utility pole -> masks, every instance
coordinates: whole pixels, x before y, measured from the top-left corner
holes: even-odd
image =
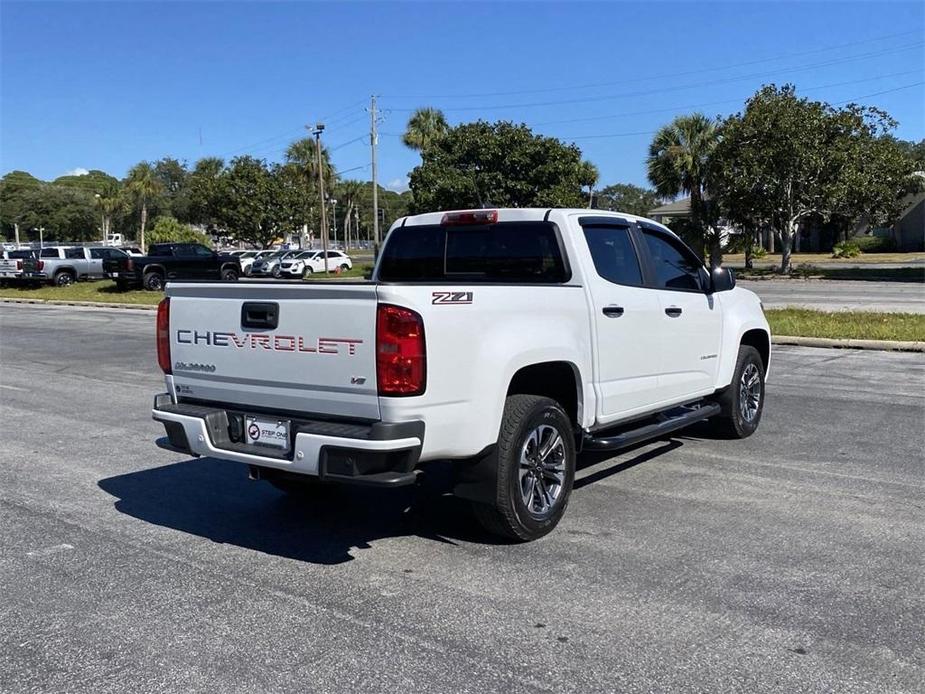
[[[312,131],[316,140],[316,164],[318,176],[318,182],[320,198],[320,207],[321,221],[320,221],[325,274],[328,274],[328,233],[326,215],[326,205],[322,167],[320,136],[325,127],[323,123],[316,123],[315,129]]]
[[[376,96],[372,94],[370,111],[371,119],[371,131],[370,135],[371,149],[371,163],[373,194],[372,192],[373,208],[374,253],[374,255],[378,255],[378,251],[380,240],[378,209],[377,150],[378,141],[377,124],[377,113]]]

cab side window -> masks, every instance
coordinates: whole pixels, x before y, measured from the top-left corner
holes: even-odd
[[[704,291],[701,281],[701,263],[693,253],[680,242],[664,234],[648,229],[642,229],[642,234],[650,255],[655,276],[655,287],[661,289],[691,291]]]
[[[81,247],[78,248],[69,248],[65,250],[65,258],[70,259],[85,259],[84,249]]]
[[[642,276],[638,259],[630,235],[629,228],[625,226],[589,225],[583,227],[584,235],[597,272],[602,278],[616,284],[635,286],[642,286]]]

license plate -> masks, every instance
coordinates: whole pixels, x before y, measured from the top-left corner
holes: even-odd
[[[245,416],[245,428],[246,442],[252,445],[270,447],[286,451],[290,449],[289,430],[290,424],[288,420],[282,420],[251,416]]]
[[[111,277],[115,278],[119,277],[119,272],[113,272],[109,274],[112,276]]]

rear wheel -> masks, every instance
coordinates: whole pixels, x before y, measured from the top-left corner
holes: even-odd
[[[148,272],[143,277],[143,288],[150,291],[161,291],[164,287],[164,277],[158,272]]]
[[[54,276],[53,281],[55,285],[61,287],[73,284],[76,279],[75,275],[70,270],[63,270],[58,272]]]
[[[239,276],[237,271],[233,268],[227,268],[223,270],[222,269],[221,278],[224,281],[237,281]]]
[[[722,409],[721,414],[710,420],[718,434],[732,438],[745,438],[753,434],[759,425],[763,410],[765,392],[764,365],[759,353],[754,347],[743,345],[739,348],[736,366],[732,381],[716,398]]]
[[[275,265],[272,270],[271,274],[273,278],[277,279],[279,278],[281,273],[281,269],[279,265]]]
[[[494,452],[496,472],[495,498],[491,504],[475,503],[473,509],[476,517],[485,529],[494,534],[521,541],[530,541],[542,537],[555,528],[565,511],[574,481],[576,450],[571,422],[558,403],[548,398],[529,395],[515,395],[507,397],[498,443]]]

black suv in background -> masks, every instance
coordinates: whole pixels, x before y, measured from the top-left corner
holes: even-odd
[[[236,256],[217,253],[199,244],[191,243],[161,243],[150,245],[147,255],[104,260],[103,268],[106,275],[115,280],[120,291],[139,286],[154,291],[162,290],[167,280],[213,280],[236,281],[241,273],[239,261]]]

